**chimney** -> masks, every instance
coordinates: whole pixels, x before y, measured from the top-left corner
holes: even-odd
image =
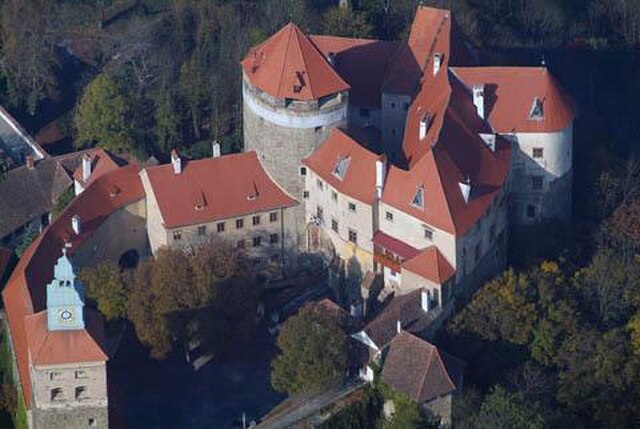
[[[82,158],[82,176],[83,182],[86,182],[89,178],[92,172],[92,162],[91,157],[87,154],[85,154]]]
[[[26,167],[30,170],[34,169],[34,159],[32,155],[27,155],[25,161],[26,163]]]
[[[459,182],[459,186],[465,203],[469,202],[471,186],[471,183],[469,178],[468,177],[465,181],[461,182]]]
[[[81,217],[78,215],[74,215],[71,220],[73,232],[77,235],[78,235],[82,232]]]
[[[375,164],[376,168],[376,194],[377,198],[381,198],[384,186],[386,165],[384,161],[378,159]]]
[[[213,158],[217,158],[221,156],[221,149],[220,145],[217,140],[214,140],[212,147],[212,156]]]
[[[424,289],[422,289],[421,294],[421,306],[422,310],[426,313],[430,310],[430,302],[428,292]]]
[[[442,53],[436,53],[434,54],[433,63],[433,74],[435,77],[439,71],[442,65],[443,55]]]
[[[485,114],[484,86],[484,84],[473,85],[472,91],[473,95],[473,102],[476,108],[478,116],[482,118],[482,119],[486,119]]]
[[[178,175],[179,174],[180,174],[182,170],[181,161],[180,157],[175,149],[174,148],[171,152],[171,161],[173,168],[174,174]]]
[[[400,320],[397,320],[397,326],[396,324],[397,332],[398,334],[402,332],[402,325]]]

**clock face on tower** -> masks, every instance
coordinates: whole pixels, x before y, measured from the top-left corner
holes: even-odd
[[[69,309],[64,309],[60,311],[59,316],[60,320],[66,322],[72,321],[74,317],[73,311]]]

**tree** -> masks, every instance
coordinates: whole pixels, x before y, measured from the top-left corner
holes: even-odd
[[[4,179],[8,170],[7,164],[5,159],[4,158],[0,158],[0,182]]]
[[[257,292],[250,278],[244,259],[231,244],[216,240],[196,247],[189,254],[182,249],[162,248],[157,251],[154,259],[140,264],[134,274],[127,312],[141,342],[149,347],[153,358],[164,358],[176,347],[181,347],[194,340],[211,347],[220,349],[226,344],[248,334],[254,325],[257,305]]]
[[[74,119],[74,125],[76,132],[75,144],[79,147],[88,144],[96,144],[101,147],[117,152],[121,152],[132,149],[134,142],[128,116],[128,103],[114,79],[105,73],[101,73],[85,89],[77,109]]]
[[[371,36],[373,26],[367,22],[365,15],[354,12],[350,7],[342,7],[338,6],[330,9],[324,16],[323,21],[323,25],[324,33],[339,36],[345,37],[366,38]]]
[[[539,412],[537,404],[526,401],[524,397],[521,393],[510,393],[500,386],[495,386],[490,393],[484,399],[477,417],[476,427],[484,429],[510,429],[514,428],[525,429],[541,429],[547,426],[543,417]]]
[[[80,272],[79,276],[86,288],[86,294],[88,298],[96,303],[98,309],[105,317],[107,321],[115,320],[125,317],[128,299],[128,293],[118,266],[110,262],[102,262],[94,268],[92,267],[86,267]]]
[[[32,223],[27,227],[21,240],[15,250],[17,256],[20,258],[26,250],[37,237],[39,234],[39,227]]]
[[[342,380],[346,372],[347,364],[347,338],[335,319],[323,312],[318,305],[309,305],[304,307],[295,315],[289,318],[283,325],[277,341],[280,354],[272,361],[271,382],[275,389],[290,395],[316,393]]]
[[[71,188],[67,189],[63,194],[61,194],[55,202],[51,210],[52,219],[55,219],[69,204],[75,197],[75,192],[72,186]]]
[[[56,40],[52,28],[52,16],[56,7],[54,2],[47,0],[7,0],[2,7],[2,43],[3,65],[7,73],[10,99],[17,105],[26,106],[28,112],[33,115],[39,102],[53,91],[57,85],[57,78],[58,62],[54,52]]]

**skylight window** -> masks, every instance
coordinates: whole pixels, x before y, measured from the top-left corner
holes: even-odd
[[[540,98],[536,97],[535,97],[533,102],[532,105],[529,116],[529,119],[536,120],[540,120],[544,119],[544,109],[543,102]]]
[[[431,114],[426,112],[420,121],[419,136],[420,140],[424,139],[431,124],[433,118]]]
[[[350,161],[350,157],[343,157],[338,160],[333,171],[333,175],[340,179],[341,181],[344,180]]]
[[[415,193],[411,203],[414,207],[422,209],[424,208],[424,186],[420,186],[416,189],[416,193]]]

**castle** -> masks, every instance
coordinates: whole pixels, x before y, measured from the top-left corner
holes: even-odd
[[[505,268],[508,227],[570,217],[571,197],[573,107],[546,67],[477,67],[449,11],[419,6],[407,42],[396,42],[306,35],[292,23],[250,51],[242,62],[245,153],[221,156],[218,144],[212,145],[212,158],[186,162],[174,150],[170,164],[143,167],[106,162],[105,153],[87,154],[74,175],[77,197],[25,252],[3,292],[10,338],[22,395],[31,428],[108,428],[110,411],[107,363],[113,352],[104,337],[101,317],[84,307],[83,289],[73,270],[109,259],[116,262],[126,255],[150,256],[161,246],[189,247],[218,236],[235,243],[253,259],[256,267],[275,267],[280,274],[294,271],[301,253],[316,253],[343,268],[360,293],[346,297],[350,304],[380,293],[405,298],[389,307],[399,314],[370,322],[358,337],[374,351],[388,343],[407,305],[427,314],[449,315],[455,297],[473,292],[482,280]],[[382,278],[381,290],[373,291],[372,277]]]

